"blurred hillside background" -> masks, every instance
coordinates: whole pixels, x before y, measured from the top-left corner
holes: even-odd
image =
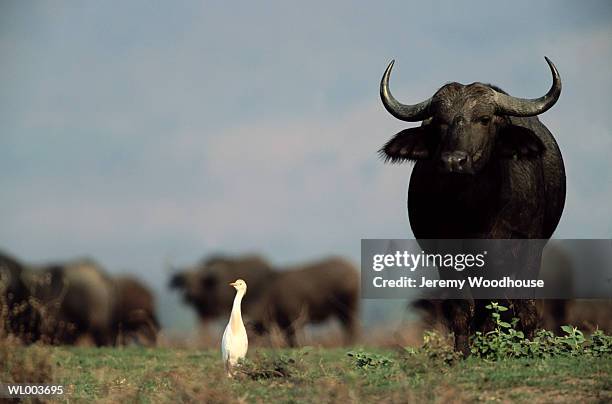
[[[35,2],[3,1],[0,5],[0,248],[31,264],[89,255],[113,273],[133,272],[156,290],[161,321],[167,328],[190,329],[196,317],[167,287],[171,267],[189,266],[210,253],[260,252],[278,266],[308,261],[330,254],[345,256],[359,264],[360,238],[411,238],[405,207],[410,165],[385,166],[375,152],[389,137],[408,126],[385,113],[378,96],[379,80],[390,59],[397,59],[391,86],[397,98],[409,104],[427,98],[446,82],[493,82],[515,96],[530,98],[546,93],[550,85],[550,73],[543,57],[550,57],[561,72],[564,88],[558,104],[540,118],[554,133],[563,153],[569,181],[566,208],[555,238],[609,238],[612,234],[612,218],[608,212],[612,197],[612,75],[612,5],[609,1],[577,2],[554,1],[505,3],[434,1],[427,4],[404,2],[149,2]],[[370,302],[364,302],[364,323],[398,318],[404,311],[404,301]]]

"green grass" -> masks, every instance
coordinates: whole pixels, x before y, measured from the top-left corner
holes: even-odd
[[[149,403],[166,402],[373,402],[471,402],[475,400],[502,402],[612,402],[612,357],[562,357],[550,359],[515,359],[492,363],[476,358],[456,361],[450,366],[422,355],[408,355],[398,351],[379,349],[367,351],[389,359],[383,367],[359,368],[348,354],[349,349],[320,349],[276,350],[252,348],[241,373],[234,379],[228,379],[224,374],[219,352],[209,350],[122,348],[50,348],[54,382],[68,386],[70,401],[137,402]]]

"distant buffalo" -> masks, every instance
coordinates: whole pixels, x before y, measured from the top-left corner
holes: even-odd
[[[215,319],[222,315],[229,315],[235,294],[235,290],[227,285],[239,278],[245,280],[248,286],[248,292],[243,301],[242,307],[243,313],[249,314],[255,303],[270,284],[274,273],[269,263],[261,257],[256,255],[244,255],[234,258],[223,256],[214,256],[199,263],[194,267],[175,274],[170,281],[170,287],[181,290],[186,303],[194,307],[202,321]]]
[[[562,335],[561,325],[571,325],[579,327],[582,331],[591,332],[599,328],[607,333],[612,331],[612,299],[568,299],[572,296],[575,282],[574,275],[578,275],[577,269],[569,254],[560,246],[554,244],[545,250],[542,261],[541,278],[549,288],[555,290],[557,299],[543,299],[537,301],[542,327]]]
[[[549,290],[554,290],[556,294],[555,299],[541,299],[536,302],[538,309],[540,324],[542,328],[561,334],[561,326],[570,323],[569,311],[572,300],[574,280],[573,277],[573,265],[570,257],[564,249],[556,245],[551,243],[543,253],[542,262],[540,273],[540,279],[543,279]]]
[[[113,332],[112,328],[116,295],[112,280],[95,262],[87,259],[82,259],[69,262],[46,265],[30,271],[27,275],[26,280],[31,295],[30,302],[40,315],[41,319],[40,330],[41,340],[46,343],[55,344],[74,344],[81,336],[90,335],[98,346],[113,344]]]
[[[338,318],[346,333],[347,341],[352,341],[356,334],[358,321],[359,281],[358,272],[352,264],[340,258],[330,258],[314,263],[276,270],[265,260],[259,256],[248,255],[236,258],[216,257],[204,261],[192,269],[178,273],[171,279],[170,286],[182,290],[186,302],[194,307],[202,320],[209,320],[228,315],[236,292],[227,284],[239,278],[246,280],[248,291],[242,304],[243,315],[258,334],[263,334],[276,325],[283,331],[290,345],[296,345],[295,332],[306,323],[318,323],[330,318]]]
[[[52,344],[73,344],[83,337],[90,337],[97,346],[105,346],[129,343],[133,341],[145,345],[155,345],[159,326],[155,312],[153,295],[143,284],[131,277],[111,277],[94,261],[87,259],[79,259],[72,261],[45,265],[25,272],[24,278],[30,295],[29,302],[40,318],[37,335],[42,342]]]
[[[133,342],[143,345],[150,346],[156,345],[157,337],[160,327],[156,314],[154,296],[150,290],[138,280],[129,276],[120,276],[112,279],[115,290],[115,295],[114,314],[112,328],[112,332],[116,344],[123,345]]]
[[[259,302],[252,315],[254,329],[259,334],[269,331],[272,326],[277,326],[284,334],[290,346],[296,346],[296,332],[306,324],[317,324],[334,317],[339,321],[345,332],[345,342],[350,344],[354,341],[358,331],[359,318],[359,275],[354,265],[341,258],[330,258],[321,261],[297,267],[293,267],[277,272],[263,297]]]

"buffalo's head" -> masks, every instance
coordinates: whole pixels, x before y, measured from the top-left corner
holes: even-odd
[[[201,267],[184,271],[176,274],[171,278],[170,287],[182,290],[185,303],[194,305],[201,317],[205,318],[214,317],[222,313],[222,308],[230,302],[233,297],[231,291],[225,291],[226,288],[221,289],[220,285],[227,285],[226,280],[222,273],[217,272],[212,268],[203,266]]]
[[[384,145],[380,151],[387,161],[397,162],[429,159],[435,161],[443,172],[470,174],[476,174],[486,166],[492,155],[514,158],[527,158],[539,156],[544,149],[544,145],[535,133],[526,127],[513,125],[508,116],[521,117],[534,116],[543,113],[554,105],[558,99],[561,91],[561,83],[559,74],[553,63],[546,57],[553,76],[552,86],[546,95],[536,99],[523,99],[510,96],[494,86],[481,83],[474,83],[467,85],[456,83],[449,83],[440,88],[431,98],[414,105],[403,105],[393,97],[389,89],[389,79],[394,61],[389,64],[381,80],[380,95],[385,108],[396,118],[411,122],[423,121],[422,126],[404,130],[400,132]]]

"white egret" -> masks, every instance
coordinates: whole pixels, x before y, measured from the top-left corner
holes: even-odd
[[[234,301],[229,321],[226,327],[223,335],[221,348],[223,361],[228,377],[233,377],[232,368],[237,364],[240,359],[245,357],[248,347],[248,340],[246,330],[242,320],[241,311],[241,303],[242,299],[246,293],[247,288],[246,281],[239,279],[234,282],[229,284],[234,287],[237,291]]]

